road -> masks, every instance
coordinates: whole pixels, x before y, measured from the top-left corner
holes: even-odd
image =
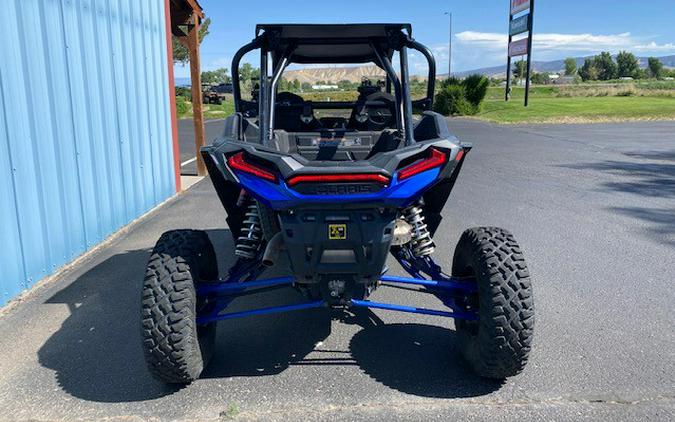
[[[180,119],[178,122],[178,130],[181,170],[181,175],[197,175],[196,162],[196,148],[194,142],[194,128],[192,119]],[[213,120],[206,120],[204,126],[206,143],[209,144],[218,136],[222,133],[224,119],[217,119]]]
[[[181,389],[171,389],[153,380],[146,372],[139,343],[139,290],[149,249],[164,230],[186,227],[207,229],[220,253],[220,268],[227,268],[232,247],[223,212],[208,178],[147,216],[124,235],[58,279],[39,288],[0,317],[0,409],[0,419],[112,419],[297,420],[576,420],[675,420],[675,333],[674,327],[675,229],[675,122],[583,125],[501,126],[457,119],[449,124],[460,138],[474,143],[445,214],[445,220],[436,237],[436,260],[449,269],[454,246],[463,228],[479,225],[499,225],[511,230],[524,248],[533,279],[536,308],[535,344],[527,370],[502,384],[475,378],[460,358],[452,321],[440,318],[374,311],[385,324],[372,324],[359,317],[336,319],[326,309],[229,321],[219,325],[217,355],[201,380]],[[432,298],[401,290],[377,290],[373,299],[433,307],[439,304]],[[237,309],[299,299],[293,291],[256,298],[250,297],[234,302]],[[393,273],[404,273],[391,261]]]

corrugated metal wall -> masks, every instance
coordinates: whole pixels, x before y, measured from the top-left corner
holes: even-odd
[[[100,242],[113,232],[173,194],[175,189],[169,102],[164,0],[2,0],[0,30],[0,265],[0,305],[18,293]]]

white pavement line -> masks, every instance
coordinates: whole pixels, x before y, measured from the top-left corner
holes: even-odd
[[[182,167],[195,161],[196,161],[197,157],[194,157],[190,159],[183,162],[182,162],[180,166]]]

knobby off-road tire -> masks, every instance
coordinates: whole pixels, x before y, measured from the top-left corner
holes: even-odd
[[[197,326],[196,317],[200,304],[197,299],[194,283],[214,281],[218,276],[217,262],[213,247],[206,233],[202,231],[190,230],[176,230],[163,233],[154,247],[147,266],[142,293],[142,333],[144,353],[149,370],[157,378],[168,383],[188,383],[197,379],[210,360],[215,342],[216,324]]]
[[[533,335],[534,315],[532,288],[528,270],[520,248],[512,234],[504,229],[493,227],[479,227],[466,230],[462,235],[455,249],[452,272],[454,277],[475,277],[479,294],[472,301],[474,307],[478,305],[479,321],[456,320],[457,333],[461,343],[463,355],[478,375],[489,378],[501,379],[518,374],[522,371],[528,359]]]

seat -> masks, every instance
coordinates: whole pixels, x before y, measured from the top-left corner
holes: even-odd
[[[284,130],[288,132],[295,132],[316,131],[321,127],[320,122],[314,117],[313,108],[310,102],[305,102],[303,98],[298,95],[288,92],[280,92],[276,99],[274,123],[274,128]]]
[[[389,128],[395,128],[395,118],[396,114],[395,97],[390,93],[378,91],[358,99],[356,105],[352,111],[349,122],[349,127],[361,131],[380,131]]]

